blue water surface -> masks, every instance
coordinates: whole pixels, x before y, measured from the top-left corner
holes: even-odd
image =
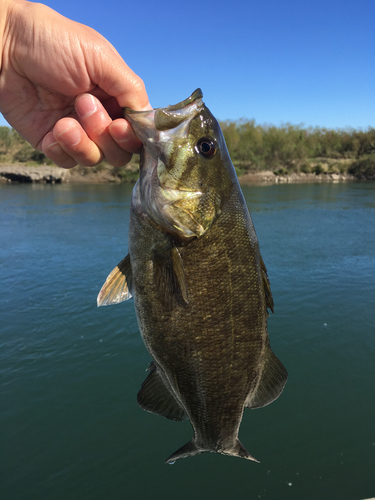
[[[264,261],[267,265],[275,304],[275,314],[268,320],[272,347],[289,371],[289,380],[281,397],[269,407],[245,412],[239,438],[261,464],[214,454],[204,454],[176,462],[174,466],[164,465],[164,460],[193,436],[189,422],[178,423],[141,411],[135,400],[150,358],[140,338],[132,300],[113,307],[96,308],[96,295],[109,272],[126,255],[131,185],[0,185],[0,416],[1,500],[21,500],[182,499],[330,499],[351,500],[375,496],[375,183],[367,183],[256,186],[243,188],[256,228]]]

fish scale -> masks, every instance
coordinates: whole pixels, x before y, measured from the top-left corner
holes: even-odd
[[[144,148],[140,163],[140,177],[133,190],[129,230],[129,254],[112,272],[99,293],[97,305],[105,305],[134,297],[135,308],[142,338],[153,360],[137,398],[142,409],[175,420],[190,420],[194,434],[193,439],[169,457],[167,463],[206,451],[255,460],[237,438],[245,407],[258,408],[270,403],[280,395],[287,380],[287,371],[271,349],[267,329],[268,308],[273,311],[273,302],[266,268],[260,254],[258,240],[218,123],[202,101],[202,92],[198,89],[187,99],[176,105],[145,112],[125,111],[125,116],[131,123]]]

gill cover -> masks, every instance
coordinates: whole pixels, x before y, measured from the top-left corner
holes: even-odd
[[[219,124],[202,101],[203,94],[199,88],[191,96],[176,105],[140,112],[125,108],[124,116],[131,124],[137,136],[144,145],[141,155],[139,185],[135,195],[138,199],[133,200],[160,226],[165,230],[184,239],[202,236],[210,227],[220,213],[226,196],[232,185],[231,179],[225,164],[229,159]]]

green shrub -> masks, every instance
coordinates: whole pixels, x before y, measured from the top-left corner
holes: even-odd
[[[305,173],[307,174],[312,172],[312,168],[310,164],[308,163],[303,163],[300,167],[300,172]]]
[[[112,170],[112,174],[120,179],[121,182],[131,183],[135,183],[138,179],[139,175],[139,169],[128,168],[124,167],[113,167]]]
[[[34,149],[29,143],[25,143],[13,156],[13,160],[20,162],[34,162],[40,164],[47,163],[51,163],[42,152],[34,150]]]
[[[282,175],[280,176],[288,175],[289,173],[288,169],[284,168],[286,167],[281,167],[281,168],[275,171],[274,172],[275,175]]]
[[[364,159],[353,162],[348,170],[349,173],[359,178],[375,179],[375,158],[373,155],[372,157],[368,157]]]
[[[9,127],[5,126],[1,126],[0,129],[0,154],[6,154],[8,151],[11,144],[11,132],[10,134],[11,129]]]
[[[334,162],[328,166],[328,173],[333,174],[338,174],[339,172],[339,164],[338,162]]]
[[[321,164],[317,164],[317,165],[313,167],[312,171],[317,175],[319,175],[323,173],[324,173],[324,169],[322,165]]]
[[[92,168],[92,172],[97,173],[103,172],[103,171],[107,169],[107,165],[106,162],[103,161],[97,165],[93,167]]]

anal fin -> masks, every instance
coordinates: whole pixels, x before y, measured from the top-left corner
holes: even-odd
[[[265,406],[271,403],[280,396],[288,377],[287,371],[281,362],[273,352],[271,348],[268,346],[264,357],[263,366],[258,383],[255,390],[251,391],[245,403],[245,406],[253,409]]]
[[[180,421],[188,419],[185,411],[181,404],[177,401],[172,393],[171,389],[167,386],[168,382],[164,381],[155,362],[151,362],[149,369],[150,372],[146,379],[143,383],[137,397],[138,404],[145,410],[165,417],[171,420]]]

